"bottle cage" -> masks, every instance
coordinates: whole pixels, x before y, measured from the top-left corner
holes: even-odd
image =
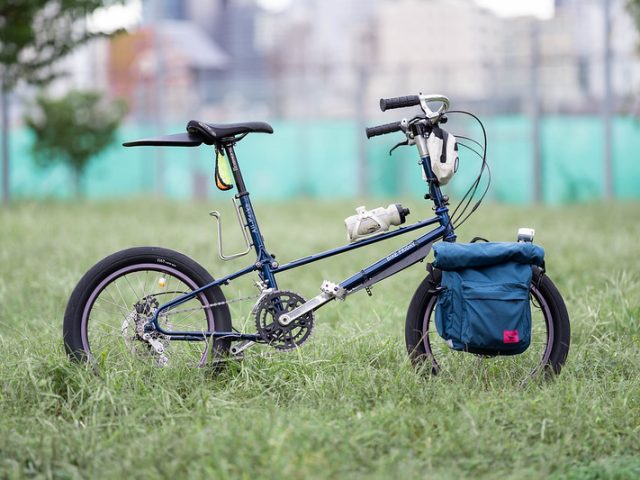
[[[223,240],[221,220],[221,214],[217,211],[210,212],[210,215],[215,218],[217,224],[218,236],[218,253],[220,258],[224,261],[226,261],[243,256],[249,253],[252,245],[247,232],[247,227],[243,220],[240,205],[234,196],[232,200],[237,217],[243,236],[244,241],[246,245],[246,249],[240,252],[228,255],[224,255],[223,250]]]

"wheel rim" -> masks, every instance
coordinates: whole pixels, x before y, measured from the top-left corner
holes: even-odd
[[[199,287],[196,283],[183,273],[174,268],[165,265],[151,264],[137,264],[122,268],[114,272],[101,281],[91,293],[82,314],[81,331],[82,346],[89,358],[116,358],[121,352],[132,353],[138,358],[152,362],[158,361],[158,355],[150,352],[149,344],[136,337],[136,320],[143,322],[142,317],[134,318],[135,304],[145,298],[155,298],[158,304],[164,304],[181,295]],[[212,308],[201,308],[209,303],[205,295],[201,294],[170,311],[168,315],[161,315],[159,320],[162,327],[169,330],[194,331],[215,331],[215,323]],[[206,360],[208,342],[171,341],[165,338],[155,338],[162,343],[171,364],[190,363],[196,362],[201,366]],[[145,310],[147,318],[153,311],[152,307]]]
[[[485,373],[505,373],[510,375],[515,374],[519,379],[528,378],[543,370],[545,366],[550,365],[550,358],[555,336],[550,307],[538,288],[532,284],[530,290],[530,298],[532,317],[532,328],[531,343],[528,349],[520,355],[487,357],[476,355],[450,349],[447,344],[438,334],[432,321],[437,303],[437,296],[431,296],[426,308],[422,324],[422,341],[426,356],[431,364],[432,373],[436,374],[446,370],[457,371],[465,371],[471,368],[485,370]]]

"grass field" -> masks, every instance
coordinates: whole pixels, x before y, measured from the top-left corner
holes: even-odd
[[[513,240],[518,226],[536,227],[536,241],[545,247],[548,273],[564,296],[572,323],[572,343],[567,364],[558,379],[518,385],[507,373],[478,368],[431,377],[413,371],[404,349],[404,317],[411,295],[425,273],[422,263],[376,286],[370,299],[364,292],[317,311],[317,328],[310,342],[295,352],[264,357],[258,349],[214,378],[206,371],[175,365],[160,370],[134,361],[112,368],[103,364],[99,372],[70,363],[64,354],[61,335],[64,306],[73,286],[91,265],[113,251],[135,245],[158,245],[182,251],[204,265],[216,276],[239,269],[250,257],[223,264],[215,255],[214,224],[206,215],[211,205],[131,200],[123,202],[19,204],[0,211],[0,478],[465,478],[640,478],[640,203],[533,208],[485,205],[458,233],[463,242],[478,234],[496,240]],[[256,206],[267,244],[282,262],[345,243],[343,220],[359,202],[300,202]],[[309,298],[317,293],[322,279],[340,281],[403,243],[399,238],[281,275],[280,288],[294,290]],[[254,292],[248,281],[226,288],[227,299]],[[251,304],[233,307],[239,325],[246,321]],[[425,217],[430,212],[413,200],[411,220]],[[232,250],[240,235],[228,224],[226,246]],[[224,220],[231,221],[231,209],[224,205]]]

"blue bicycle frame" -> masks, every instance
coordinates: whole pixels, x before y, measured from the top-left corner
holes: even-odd
[[[230,163],[238,191],[236,195],[245,218],[257,259],[254,264],[178,297],[158,308],[150,321],[144,328],[148,331],[154,330],[175,340],[202,341],[210,337],[261,342],[261,337],[257,334],[212,331],[206,332],[164,330],[159,324],[158,317],[164,312],[170,310],[191,299],[203,291],[216,286],[224,285],[237,278],[256,271],[266,287],[270,289],[277,289],[276,274],[375,243],[438,223],[437,227],[338,284],[348,295],[374,284],[424,259],[428,254],[432,244],[439,239],[446,241],[455,241],[456,237],[449,217],[446,198],[442,195],[439,185],[431,168],[429,155],[421,156],[421,165],[426,174],[430,193],[424,198],[430,198],[435,206],[435,216],[429,219],[360,241],[279,265],[268,251],[265,244],[242,176],[234,149],[234,142],[223,145]]]

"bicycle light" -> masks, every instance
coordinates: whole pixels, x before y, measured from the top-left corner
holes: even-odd
[[[535,234],[535,230],[532,228],[530,228],[523,227],[518,229],[517,236],[517,242],[533,242],[533,241]]]
[[[404,208],[401,204],[391,204],[387,207],[381,207],[368,211],[362,206],[356,208],[357,214],[346,218],[345,223],[347,231],[347,238],[350,242],[354,242],[362,238],[378,233],[385,232],[392,226],[397,226],[403,224],[410,212],[408,208]]]

